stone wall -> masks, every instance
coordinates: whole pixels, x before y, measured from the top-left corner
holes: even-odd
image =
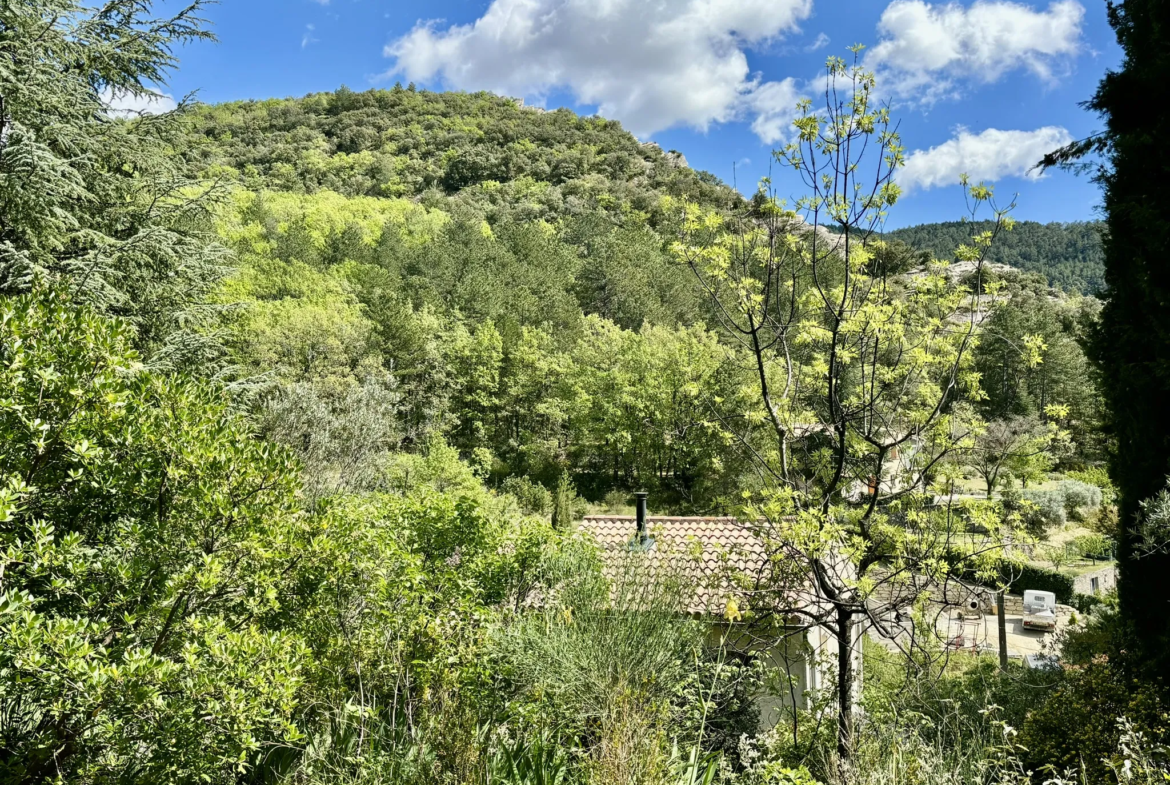
[[[1078,576],[1074,579],[1074,590],[1078,593],[1089,595],[1098,594],[1104,594],[1116,588],[1117,584],[1117,571],[1116,566],[1112,565],[1095,571]],[[1096,578],[1096,591],[1094,591],[1093,582]]]

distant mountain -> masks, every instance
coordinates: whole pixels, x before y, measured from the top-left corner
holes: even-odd
[[[1012,231],[1002,234],[997,240],[990,257],[991,261],[1008,265],[1021,270],[1045,275],[1051,285],[1068,292],[1099,294],[1104,290],[1104,266],[1100,222],[1046,223],[1023,221],[1017,223]],[[918,225],[888,232],[887,237],[895,238],[922,250],[928,250],[939,258],[949,258],[960,244],[969,243],[973,234],[991,227],[991,222],[946,222]]]

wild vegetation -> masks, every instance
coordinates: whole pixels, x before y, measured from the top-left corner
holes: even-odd
[[[1152,364],[1110,365],[1145,349],[1127,318],[1155,337],[1161,315],[1139,283],[1153,245],[1123,246],[1112,223],[1105,258],[1109,300],[1098,301],[1087,227],[1046,232],[1016,224],[988,185],[964,182],[978,220],[892,238],[879,231],[897,205],[902,149],[889,108],[876,104],[874,77],[858,64],[831,57],[825,75],[840,98],[799,108],[795,142],[776,155],[810,184],[806,199],[785,208],[765,184],[749,199],[606,120],[537,110],[488,94],[433,94],[409,87],[203,107],[129,119],[110,116],[110,98],[164,82],[177,42],[208,36],[199,4],[162,17],[141,0],[110,0],[96,13],[71,0],[0,4],[0,782],[23,783],[362,783],[460,785],[1165,782],[1170,730],[1157,603],[1151,599],[1170,521],[1164,452],[1137,440],[1140,415],[1160,399],[1126,397],[1120,379],[1157,387]],[[576,526],[586,511],[622,511],[638,489],[662,512],[735,515],[750,528],[764,569],[749,577],[723,552],[713,609],[695,610],[694,554],[601,546]],[[1060,667],[1032,671],[954,647],[938,625],[940,591],[1050,589],[1080,614],[1059,632]],[[1118,220],[1132,220],[1124,199],[1161,199],[1126,184],[1142,143],[1110,127],[1103,180]],[[1079,594],[1073,578],[1116,553],[1122,566],[1121,596]],[[1113,18],[1139,71],[1153,35],[1130,21],[1147,5],[1131,0]],[[826,679],[809,692],[776,667],[770,652],[795,652]],[[813,628],[836,642],[820,664],[798,636]],[[765,724],[759,697],[789,697]],[[1107,79],[1096,108],[1121,112]]]

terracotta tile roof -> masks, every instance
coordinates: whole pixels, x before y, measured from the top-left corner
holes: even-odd
[[[746,598],[768,575],[770,562],[763,544],[749,526],[732,517],[677,517],[651,516],[647,519],[647,533],[653,544],[649,550],[657,565],[666,566],[676,575],[694,587],[693,594],[686,600],[689,612],[722,615],[728,611],[728,601],[734,599],[738,605],[744,606]],[[580,531],[591,535],[601,547],[606,565],[613,568],[623,554],[629,554],[636,535],[636,519],[631,516],[587,516],[580,522]]]

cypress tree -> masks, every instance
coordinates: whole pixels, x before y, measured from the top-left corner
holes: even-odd
[[[567,530],[573,521],[572,503],[575,492],[567,472],[563,472],[560,478],[554,496],[554,504],[551,523],[556,530]]]
[[[1148,554],[1141,539],[1141,503],[1165,487],[1170,473],[1170,143],[1170,105],[1160,99],[1170,78],[1170,3],[1165,0],[1129,0],[1109,4],[1109,20],[1125,53],[1122,68],[1107,73],[1087,107],[1104,117],[1106,130],[1045,157],[1044,165],[1073,165],[1089,152],[1104,156],[1096,177],[1103,186],[1106,218],[1105,256],[1107,296],[1093,350],[1117,445],[1111,470],[1120,495],[1119,588],[1121,611],[1135,633],[1142,660],[1156,670],[1170,670],[1170,582],[1170,553],[1166,547]]]

